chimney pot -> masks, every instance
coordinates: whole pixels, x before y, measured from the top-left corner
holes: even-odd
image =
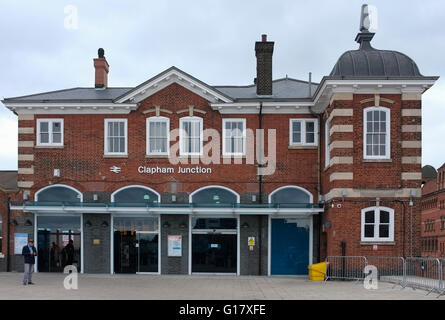
[[[267,34],[262,34],[262,42],[267,42]]]
[[[99,48],[98,51],[98,58],[105,58],[104,55],[104,49],[103,48]]]

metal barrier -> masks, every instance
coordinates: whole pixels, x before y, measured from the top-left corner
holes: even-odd
[[[399,285],[404,286],[405,266],[405,259],[402,257],[392,257],[376,256],[368,257],[368,264],[373,265],[377,268],[378,274],[378,280],[380,281],[394,283],[395,285]]]
[[[442,274],[442,265],[440,260],[436,258],[427,258],[413,257],[409,257],[405,259],[405,275],[403,283],[403,287],[419,288],[428,290],[428,294],[434,291],[438,292],[440,295],[443,291]]]
[[[363,280],[365,278],[364,269],[367,264],[367,259],[363,256],[328,256],[325,261],[330,263],[327,267],[325,281],[329,279],[359,280]]]
[[[438,298],[445,293],[445,259],[417,257],[409,257],[404,259],[403,257],[395,257],[373,256],[369,257],[359,256],[328,256],[325,261],[329,263],[326,271],[325,282],[329,279],[356,280],[364,280],[366,276],[363,269],[368,265],[373,265],[377,268],[379,281],[393,283],[394,286],[399,285],[403,288],[407,287],[416,288],[427,290],[427,295],[434,291],[438,293]]]
[[[441,289],[438,296],[439,297],[444,294],[445,294],[445,259],[439,259],[440,263],[440,269],[441,285]]]

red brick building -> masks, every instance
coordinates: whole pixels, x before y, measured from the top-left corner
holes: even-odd
[[[38,271],[59,271],[69,260],[84,272],[164,273],[307,274],[307,265],[330,255],[382,255],[397,256],[420,255],[421,139],[421,96],[438,78],[422,76],[414,61],[400,52],[374,49],[370,44],[374,34],[363,28],[356,38],[360,48],[344,52],[330,73],[317,83],[287,78],[272,80],[272,57],[275,45],[264,36],[255,46],[257,72],[254,84],[245,86],[216,86],[208,84],[173,66],[134,88],[114,88],[108,86],[109,66],[101,48],[95,61],[95,88],[75,88],[20,97],[3,99],[4,105],[18,116],[19,136],[18,194],[14,195],[10,210],[18,222],[17,231],[35,239],[40,253],[37,266]],[[70,239],[74,241],[75,255],[68,258],[62,251]],[[10,252],[13,269],[21,269],[21,257]]]
[[[422,219],[421,236],[421,244],[422,256],[441,258],[445,257],[445,163],[437,171],[431,166],[427,166],[423,167],[422,171],[424,183],[422,190],[421,221]]]
[[[14,195],[18,191],[17,184],[17,171],[0,171],[0,270],[3,271],[7,269],[7,260],[4,254],[7,252],[8,240],[8,230],[10,234],[14,233],[15,229],[14,230],[15,225],[14,221],[10,215],[9,224],[9,231],[8,228],[8,198]]]

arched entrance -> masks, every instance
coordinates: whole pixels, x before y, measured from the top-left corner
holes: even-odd
[[[275,275],[304,275],[308,273],[307,267],[310,262],[310,256],[312,224],[312,216],[305,216],[301,217],[293,215],[294,216],[288,216],[270,217],[270,274]],[[296,186],[284,186],[273,191],[269,196],[269,202],[277,205],[282,208],[304,208],[312,203],[312,194],[303,188]]]

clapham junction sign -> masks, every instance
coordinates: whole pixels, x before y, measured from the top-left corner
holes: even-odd
[[[179,166],[175,171],[175,167],[161,167],[157,166],[155,167],[139,166],[137,171],[142,174],[172,174],[176,173],[185,174],[212,174],[212,168],[204,167],[198,165],[194,167],[183,167]],[[110,167],[110,171],[117,174],[121,172],[122,168],[115,166]]]
[[[175,172],[175,168],[171,167],[157,167],[159,166],[153,167],[139,166],[138,168],[138,172],[142,174],[171,174],[176,173],[195,174],[211,174],[213,169],[209,168],[203,167],[196,165],[198,166],[192,167],[183,167],[179,166]]]

